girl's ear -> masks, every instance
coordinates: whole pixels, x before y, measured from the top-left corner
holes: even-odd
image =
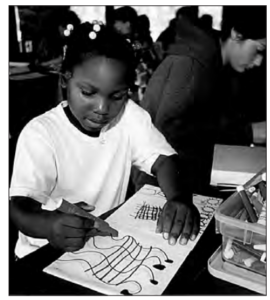
[[[243,36],[233,28],[232,27],[231,34],[231,39],[236,41],[240,41],[243,40]]]
[[[71,72],[67,72],[61,75],[61,84],[62,88],[66,88],[67,86],[67,84],[69,80],[72,76]]]

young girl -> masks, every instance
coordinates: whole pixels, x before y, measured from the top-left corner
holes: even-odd
[[[192,202],[192,194],[184,191],[174,161],[175,152],[162,135],[152,124],[149,114],[129,99],[129,88],[134,81],[135,69],[132,46],[121,36],[100,24],[83,23],[71,32],[62,69],[67,88],[68,100],[61,103],[53,109],[34,119],[23,129],[18,142],[10,191],[10,216],[19,229],[19,238],[15,250],[17,257],[22,257],[48,242],[58,248],[68,251],[75,251],[83,247],[89,236],[93,225],[89,220],[60,212],[56,208],[57,199],[63,198],[72,203],[82,202],[95,207],[94,214],[98,216],[124,202],[132,164],[148,174],[155,175],[166,197],[167,201],[157,225],[157,233],[163,233],[164,238],[169,240],[169,244],[175,244],[179,236],[181,244],[185,244],[189,238],[194,240],[199,230],[199,214]]]

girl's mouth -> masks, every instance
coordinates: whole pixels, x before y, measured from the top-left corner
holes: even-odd
[[[108,120],[99,120],[86,118],[87,123],[90,123],[92,126],[92,124],[98,127],[102,127],[108,123]]]

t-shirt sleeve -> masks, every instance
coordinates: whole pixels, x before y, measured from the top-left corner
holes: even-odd
[[[161,155],[169,156],[177,153],[169,144],[166,140],[162,133],[154,126],[152,122],[149,114],[144,109],[137,107],[133,113],[132,119],[133,119],[132,126],[130,132],[131,137],[132,157],[132,164],[136,166],[140,170],[145,172],[151,176],[151,169],[157,158]]]
[[[21,133],[18,140],[14,162],[13,171],[10,188],[10,196],[22,196],[29,197],[38,201],[43,204],[46,204],[49,197],[55,186],[57,177],[57,173],[55,157],[53,148],[50,142],[49,135],[44,125],[36,120],[34,120],[27,124]]]

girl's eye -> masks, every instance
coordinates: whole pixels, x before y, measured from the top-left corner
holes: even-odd
[[[112,98],[114,101],[119,101],[126,97],[127,96],[127,92],[122,92],[124,93],[118,93],[113,95]]]
[[[96,93],[92,91],[87,91],[83,89],[81,89],[81,93],[85,96],[88,97],[94,96],[93,95]]]

